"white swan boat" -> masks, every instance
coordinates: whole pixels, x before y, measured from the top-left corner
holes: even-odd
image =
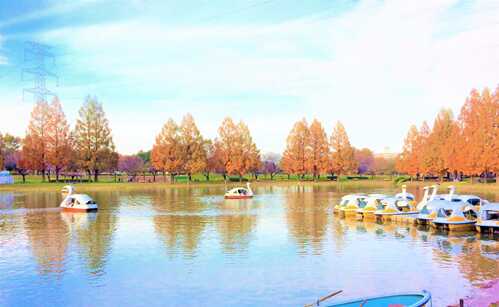
[[[85,194],[74,194],[75,188],[71,185],[63,187],[62,192],[63,196],[65,196],[63,200],[59,206],[64,210],[62,211],[82,212],[98,211],[98,206],[94,200],[89,196]]]
[[[230,190],[225,193],[224,198],[227,199],[248,199],[253,197],[254,195],[249,182],[248,182],[246,188],[242,187],[237,187]]]
[[[452,201],[444,200],[443,202],[445,203],[437,212],[436,218],[432,220],[431,225],[436,228],[443,229],[451,231],[459,230],[463,231],[468,230],[474,230],[476,221],[478,215],[478,211],[474,206],[467,203],[461,200],[457,201]]]
[[[389,196],[384,194],[369,194],[366,200],[365,201],[365,206],[362,207],[357,210],[357,218],[360,219],[365,219],[374,218],[375,216],[374,214],[376,210],[382,209],[383,208],[381,203],[384,199],[389,198]]]
[[[339,204],[335,205],[333,209],[334,213],[338,213],[344,217],[355,217],[358,209],[365,205],[365,200],[367,199],[367,195],[361,194],[349,194],[342,197]]]
[[[439,226],[445,226],[444,221],[445,218],[450,218],[453,213],[453,217],[450,221],[458,222],[461,218],[454,217],[457,215],[467,217],[471,218],[477,215],[481,206],[488,203],[488,201],[474,195],[459,195],[455,193],[455,186],[449,186],[449,194],[439,195],[436,194],[437,186],[433,186],[433,192],[428,201],[424,204],[422,206],[416,218],[417,224],[430,224],[434,219],[439,218],[438,222]],[[459,227],[450,227],[452,228],[469,228],[468,226],[464,227]],[[439,211],[441,211],[439,216]],[[467,222],[466,224],[471,224]]]

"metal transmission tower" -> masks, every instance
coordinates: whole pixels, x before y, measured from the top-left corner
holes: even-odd
[[[51,51],[51,47],[35,42],[26,42],[24,50],[24,67],[22,73],[22,80],[24,81],[25,74],[32,76],[31,82],[32,80],[34,83],[34,87],[23,89],[23,101],[26,92],[33,94],[36,102],[39,101],[46,101],[46,96],[56,96],[56,94],[46,88],[46,82],[49,77],[56,79],[56,86],[58,86],[58,76],[46,67],[46,60],[51,60],[53,66],[55,66],[55,57]]]

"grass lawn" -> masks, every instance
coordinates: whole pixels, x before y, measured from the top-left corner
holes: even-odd
[[[218,185],[225,184],[222,176],[218,174],[210,174],[210,179],[208,182],[203,174],[196,174],[192,176],[192,181],[189,183],[187,176],[177,176],[175,184],[163,181],[159,182],[152,182],[153,176],[146,176],[146,182],[127,182],[128,176],[118,177],[116,182],[114,176],[105,175],[99,176],[99,182],[93,182],[75,183],[80,191],[84,190],[115,189],[158,189],[203,186]],[[376,176],[360,179],[354,178],[340,177],[340,181],[334,181],[328,180],[325,176],[314,182],[310,175],[300,181],[298,176],[290,176],[278,174],[271,181],[269,176],[259,176],[257,182],[253,177],[245,176],[243,181],[251,181],[253,185],[286,185],[299,183],[305,185],[326,185],[337,186],[343,188],[358,188],[395,187],[394,178],[390,176]],[[0,191],[58,191],[68,183],[42,182],[42,177],[37,175],[30,175],[26,177],[26,183],[22,183],[22,176],[14,176],[15,182],[13,185],[0,185]],[[477,193],[481,192],[490,193],[499,193],[499,184],[493,183],[486,184],[482,183],[456,182],[445,182],[440,185],[440,193],[445,193],[446,189],[449,185],[455,185],[458,191],[470,193]],[[426,182],[404,182],[410,187],[421,187],[434,184],[436,183],[428,181]],[[232,180],[227,182],[227,185],[234,186],[244,184],[238,182],[238,178],[232,176]],[[155,177],[158,181],[163,179],[162,174]]]
[[[100,176],[98,182],[90,182],[74,183],[81,190],[112,189],[136,189],[182,187],[221,185],[225,184],[223,176],[218,174],[210,174],[210,179],[208,182],[203,174],[194,174],[190,183],[187,176],[177,176],[174,185],[168,182],[164,182],[162,174],[156,177],[157,182],[153,182],[153,176],[146,176],[146,182],[127,182],[128,176],[117,177],[115,182],[114,176],[104,175]],[[288,180],[288,175],[275,175],[271,181],[270,176],[266,176],[260,175],[256,181],[253,177],[247,176],[243,177],[243,181],[251,181],[253,185],[269,184],[278,185],[295,184],[298,182],[309,185],[338,185],[348,187],[373,187],[394,186],[391,176],[380,176],[362,180],[342,178],[338,181],[330,181],[325,176],[314,182],[311,176],[307,176],[302,180],[297,176],[290,176]],[[22,183],[22,177],[17,175],[13,177],[15,182],[13,185],[0,185],[0,191],[48,191],[59,190],[68,183],[58,182],[43,182],[41,176],[37,175],[32,175],[26,176],[26,182]],[[235,177],[231,177],[226,184],[232,186],[246,184],[239,182],[239,178]]]

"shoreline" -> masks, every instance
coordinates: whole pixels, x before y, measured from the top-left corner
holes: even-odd
[[[192,188],[215,187],[223,186],[228,187],[233,187],[246,183],[244,182],[226,182],[218,181],[188,182],[171,183],[157,182],[140,183],[136,182],[100,182],[72,183],[75,186],[81,191],[87,191],[107,189],[142,190],[180,188]],[[315,186],[331,186],[339,189],[364,188],[396,188],[402,186],[390,180],[382,179],[357,180],[341,181],[325,181],[276,180],[263,179],[263,180],[250,181],[253,186],[287,186],[292,185]],[[447,182],[441,183],[428,181],[426,182],[403,182],[410,188],[419,189],[428,185],[438,184],[441,191],[446,190],[448,186],[453,185],[460,191],[472,193],[499,193],[499,184],[491,183],[486,184],[482,183],[456,182]],[[0,192],[60,191],[62,187],[70,183],[42,182],[16,183],[10,185],[0,185]]]

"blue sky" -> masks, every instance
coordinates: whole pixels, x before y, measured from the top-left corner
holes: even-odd
[[[59,75],[59,84],[50,79],[47,87],[59,95],[69,120],[73,122],[86,94],[97,95],[109,117],[118,151],[128,153],[150,148],[163,123],[170,117],[178,121],[187,112],[192,113],[204,135],[212,138],[225,115],[247,122],[257,144],[263,152],[283,150],[286,137],[294,122],[302,118],[321,120],[329,134],[337,120],[343,121],[354,147],[371,147],[378,153],[388,146],[392,152],[399,150],[409,126],[427,120],[432,122],[439,109],[449,106],[457,114],[471,88],[496,87],[499,82],[499,2],[443,0],[421,1],[333,1],[319,0],[297,1],[271,0],[217,1],[166,1],[130,0],[18,1],[0,0],[0,131],[23,136],[34,100],[29,95],[22,99],[22,89],[33,86],[28,80],[21,80],[24,41],[33,40],[51,45],[57,57],[53,70]]]

